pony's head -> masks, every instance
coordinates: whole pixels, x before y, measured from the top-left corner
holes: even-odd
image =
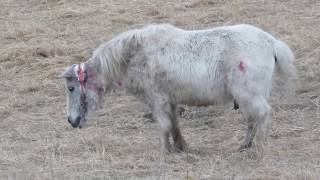
[[[78,64],[74,64],[70,66],[64,71],[60,77],[64,78],[66,83],[67,99],[67,118],[69,123],[75,128],[79,127],[79,129],[83,127],[86,121],[88,110],[95,110],[101,106],[101,102],[103,94],[105,89],[102,82],[97,74],[97,70],[89,64],[87,63],[82,63]]]
[[[119,35],[108,42],[99,46],[93,53],[92,57],[84,63],[71,65],[61,76],[66,79],[67,99],[67,111],[69,123],[74,127],[83,127],[84,123],[85,123],[88,110],[100,107],[104,94],[118,85],[114,82],[119,80],[126,72],[127,65],[129,60],[136,52],[139,48],[141,39],[137,30],[133,30]],[[120,82],[119,86],[121,86]]]

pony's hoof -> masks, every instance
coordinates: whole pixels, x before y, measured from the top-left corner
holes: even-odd
[[[160,147],[160,152],[163,154],[170,154],[173,150],[172,144],[168,143],[170,144],[168,144],[161,146]]]
[[[155,123],[156,122],[153,118],[153,117],[152,113],[147,113],[143,115],[143,118],[149,119],[151,123]]]
[[[177,114],[181,116],[186,112],[185,108],[183,107],[178,107],[177,110]]]
[[[242,144],[238,150],[238,151],[242,152],[252,147],[253,145],[253,143],[251,142],[247,143]]]
[[[175,151],[179,153],[182,152],[186,152],[188,147],[186,143],[178,143],[174,145],[174,147]]]
[[[164,149],[161,149],[160,152],[162,155],[169,155],[173,152],[172,148],[166,149],[168,148]]]

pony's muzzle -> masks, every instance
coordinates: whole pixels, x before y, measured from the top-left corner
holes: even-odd
[[[68,121],[72,126],[73,128],[77,128],[78,127],[80,123],[81,118],[79,115],[75,120],[74,122],[70,116],[68,117]]]

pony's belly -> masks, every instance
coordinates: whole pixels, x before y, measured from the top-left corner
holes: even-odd
[[[220,104],[231,99],[230,97],[221,87],[219,88],[212,86],[201,86],[197,85],[199,86],[193,86],[185,87],[179,91],[174,93],[176,99],[179,104],[183,104],[195,106],[204,106]]]

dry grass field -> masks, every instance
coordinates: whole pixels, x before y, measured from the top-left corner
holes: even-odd
[[[320,0],[314,0],[137,0],[0,0],[0,179],[187,179],[191,180],[202,179],[295,179],[315,180],[320,179]],[[180,118],[181,129],[190,149],[190,153],[174,153],[164,156],[160,155],[158,148],[158,136],[156,126],[150,119],[144,118],[144,114],[151,110],[131,96],[120,96],[115,94],[107,98],[103,109],[90,116],[87,128],[81,130],[72,128],[66,121],[64,82],[55,78],[69,65],[86,60],[98,45],[108,40],[118,33],[151,23],[169,23],[185,29],[197,29],[242,23],[246,23],[258,26],[289,44],[295,54],[299,80],[294,98],[288,99],[276,82],[272,97],[273,117],[272,130],[269,137],[269,145],[263,158],[254,157],[251,152],[238,152],[237,150],[245,134],[247,124],[240,112],[232,109],[232,104],[221,106],[199,107],[185,107],[186,111]]]

